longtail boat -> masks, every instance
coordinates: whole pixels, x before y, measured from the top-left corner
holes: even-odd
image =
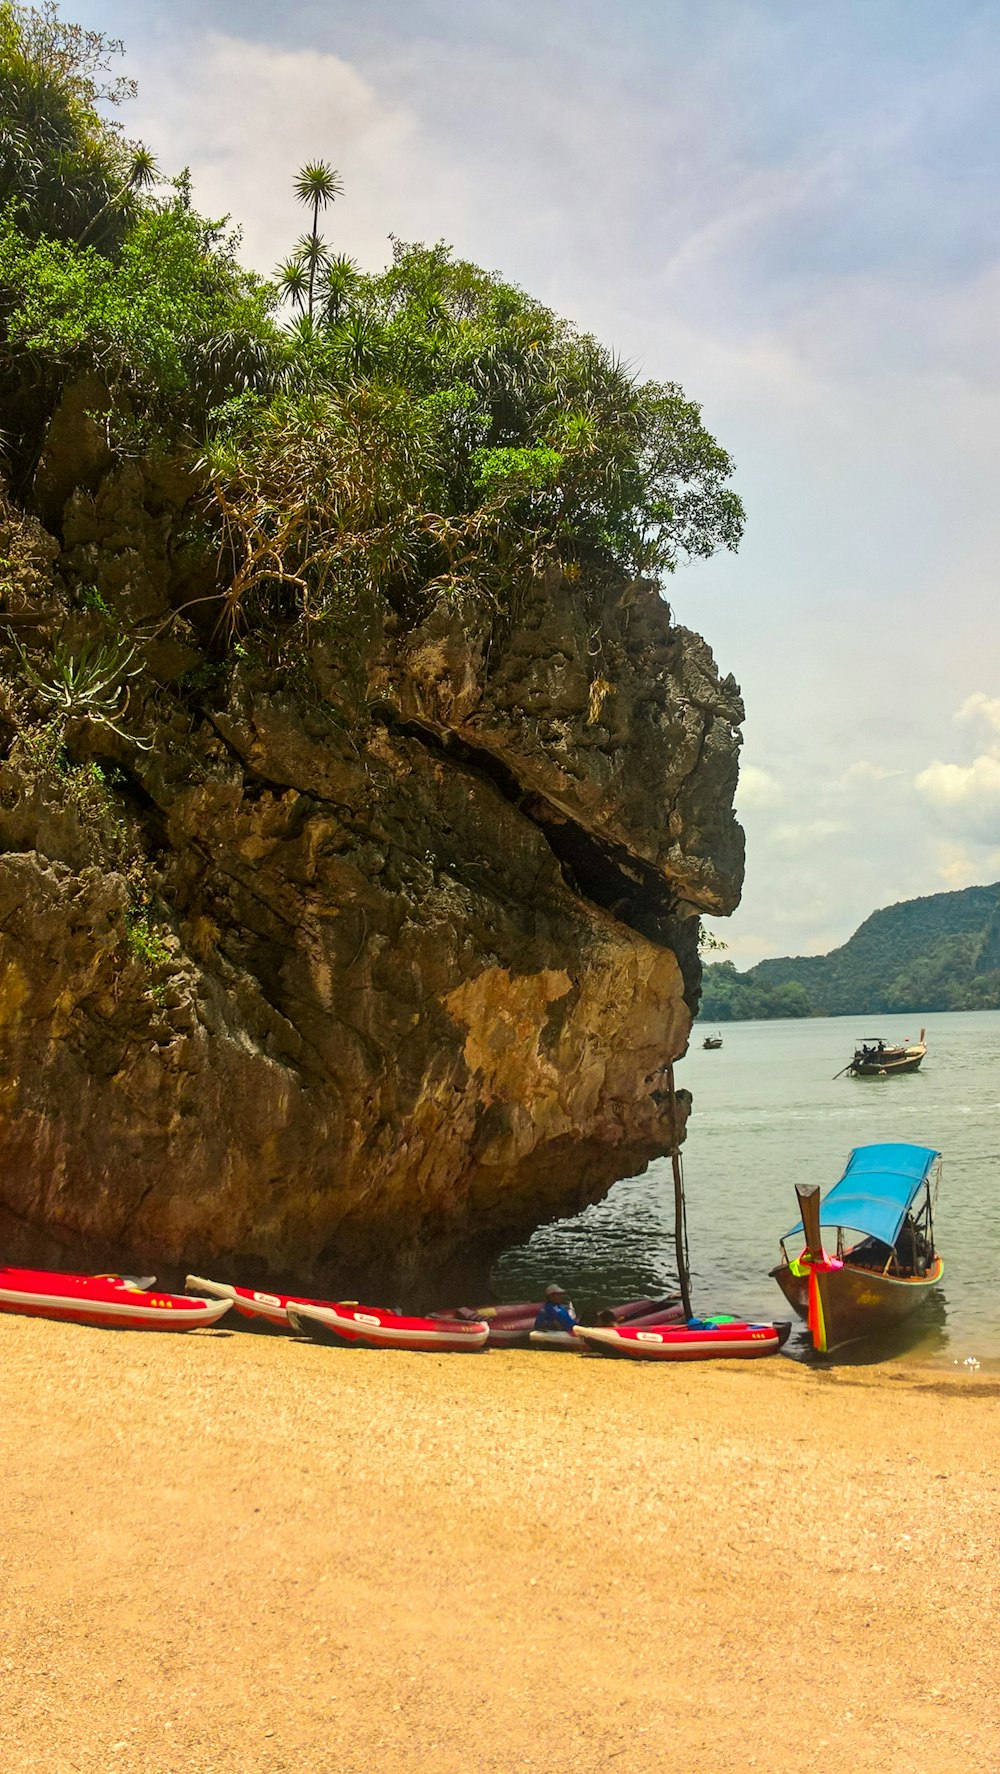
[[[932,1180],[936,1186],[940,1156],[936,1150],[904,1143],[879,1143],[853,1149],[842,1177],[821,1202],[818,1185],[795,1186],[802,1217],[781,1240],[782,1261],[770,1272],[794,1310],[807,1321],[815,1350],[827,1354],[853,1341],[890,1328],[909,1316],[941,1279],[944,1265],[934,1246]],[[790,1257],[787,1246],[804,1236],[802,1255]],[[824,1247],[824,1235],[835,1234],[833,1255]]]
[[[110,1327],[180,1331],[216,1323],[230,1307],[230,1300],[192,1298],[154,1289],[154,1277],[135,1278],[116,1275],[91,1276],[0,1267],[0,1311]]]
[[[879,1037],[869,1037],[857,1043],[853,1057],[844,1070],[855,1077],[883,1077],[916,1071],[927,1053],[926,1030],[921,1027],[919,1042],[911,1044],[904,1043],[892,1044]]]

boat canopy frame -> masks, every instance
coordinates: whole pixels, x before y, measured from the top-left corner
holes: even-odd
[[[861,1233],[891,1247],[890,1263],[902,1226],[922,1188],[926,1195],[913,1221],[933,1252],[933,1215],[930,1180],[940,1165],[941,1153],[934,1149],[903,1143],[882,1142],[853,1149],[841,1178],[820,1203],[820,1229],[836,1230],[838,1255],[842,1255],[844,1227]],[[786,1241],[804,1233],[801,1218],[781,1238],[783,1252]]]

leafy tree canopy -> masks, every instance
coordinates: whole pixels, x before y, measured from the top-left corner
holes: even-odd
[[[292,326],[283,393],[263,423],[264,401],[224,413],[205,456],[237,557],[245,564],[237,585],[260,591],[271,577],[296,585],[315,608],[358,575],[343,569],[349,555],[372,590],[378,585],[395,603],[432,588],[490,593],[548,551],[567,563],[589,562],[634,574],[668,573],[684,558],[738,545],[743,507],[728,485],[733,463],[702,426],[699,410],[676,385],[638,381],[613,353],[510,283],[457,257],[442,242],[432,247],[395,242],[391,266],[365,276],[348,260],[329,256],[313,236],[278,271],[283,294],[301,311]],[[362,444],[349,446],[354,480],[341,482],[332,466],[362,415]],[[299,521],[288,529],[289,499],[298,504]],[[354,499],[365,479],[372,498]]]
[[[147,417],[157,416],[167,431],[204,423],[208,409],[250,385],[264,384],[283,347],[280,336],[268,317],[274,300],[269,289],[244,271],[235,257],[235,240],[221,226],[205,222],[189,207],[183,189],[169,200],[144,205],[112,258],[78,242],[26,236],[10,209],[0,218],[0,373],[32,372],[56,387],[83,369],[96,369],[114,393],[136,397]]]
[[[369,275],[321,239],[318,221],[344,193],[340,175],[323,159],[303,167],[292,187],[311,225],[269,285],[239,266],[236,234],[194,212],[185,176],[164,183],[147,149],[128,140],[105,112],[130,90],[110,74],[121,45],[63,22],[49,0],[37,8],[0,0],[0,418],[14,472],[27,484],[62,388],[83,370],[96,371],[107,385],[119,425],[143,425],[171,446],[198,450],[233,572],[226,608],[232,625],[271,610],[315,615],[380,594],[401,610],[430,595],[475,593],[495,601],[542,558],[634,575],[666,575],[685,559],[738,545],[744,514],[730,483],[733,464],[702,424],[700,410],[676,384],[642,380],[610,350],[504,279],[457,257],[448,246],[395,243],[388,269]]]

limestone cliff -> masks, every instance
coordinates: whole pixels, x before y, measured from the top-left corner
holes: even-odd
[[[676,624],[653,585],[543,569],[500,616],[478,622],[442,603],[415,623],[372,611],[363,639],[301,622],[283,653],[248,639],[222,654],[202,613],[215,568],[197,548],[195,487],[179,470],[104,460],[97,434],[74,462],[54,432],[33,496],[47,527],[6,505],[0,513],[0,552],[6,559],[0,783],[0,1238],[5,1258],[182,1268],[335,1287],[391,1285],[418,1295],[463,1263],[481,1271],[495,1251],[549,1217],[577,1209],[670,1148],[672,1133],[662,1067],[685,1050],[699,986],[696,913],[730,911],[739,897],[743,839],[732,814],[741,702],[700,638]],[[139,639],[126,718],[110,726],[69,711],[61,751],[51,741],[58,650],[106,657],[116,633]]]

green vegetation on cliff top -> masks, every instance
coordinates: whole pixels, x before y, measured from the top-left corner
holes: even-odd
[[[228,571],[222,602],[226,630],[305,618],[362,621],[373,597],[406,618],[443,594],[495,609],[542,559],[653,576],[740,539],[743,509],[728,485],[732,462],[703,427],[698,409],[675,384],[639,380],[614,354],[511,284],[454,256],[448,247],[395,244],[389,269],[370,276],[327,248],[318,231],[319,215],[341,191],[338,175],[321,161],[302,170],[296,188],[312,225],[271,285],[240,266],[237,234],[193,210],[187,176],[162,180],[149,153],[107,115],[131,90],[108,73],[121,46],[63,22],[54,4],[35,9],[5,0],[0,7],[0,409],[6,474],[16,491],[27,494],[60,396],[83,373],[97,374],[110,396],[109,435],[118,449],[182,452],[201,465],[206,519]]]
[[[765,960],[741,975],[729,961],[705,968],[700,1015],[707,1021],[855,1014],[879,1014],[1000,1008],[1000,885],[996,884],[917,898],[874,912],[843,946],[823,956]]]

